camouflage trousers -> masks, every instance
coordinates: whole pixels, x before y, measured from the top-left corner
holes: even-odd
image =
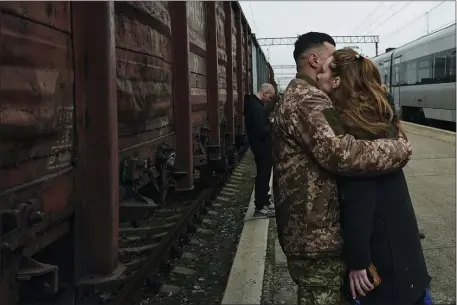
[[[340,288],[342,284],[345,267],[342,259],[338,258],[319,258],[317,259],[288,259],[288,269],[292,278],[298,286],[298,305],[326,305],[343,304],[345,303],[340,292]]]

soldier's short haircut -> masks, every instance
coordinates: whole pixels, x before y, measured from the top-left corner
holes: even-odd
[[[311,48],[317,46],[322,45],[326,42],[335,46],[337,46],[333,38],[329,35],[325,33],[315,32],[310,32],[300,35],[295,43],[295,46],[293,54],[296,63],[298,64],[299,59],[301,54],[305,52]]]

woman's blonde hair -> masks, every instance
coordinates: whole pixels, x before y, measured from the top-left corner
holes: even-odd
[[[333,59],[329,66],[333,77],[340,77],[340,87],[335,91],[335,95],[338,102],[334,105],[341,111],[341,118],[344,124],[351,128],[360,129],[375,135],[387,134],[391,123],[394,123],[398,132],[404,135],[399,121],[395,115],[387,100],[387,93],[381,82],[381,77],[378,69],[371,60],[362,56],[351,48],[346,48],[335,51],[333,54]]]

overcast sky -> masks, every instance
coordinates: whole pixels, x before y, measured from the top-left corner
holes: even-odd
[[[392,1],[386,2],[366,1],[240,1],[241,6],[253,32],[257,38],[290,37],[310,31],[325,32],[333,36],[356,35],[380,35],[379,54],[383,53],[387,47],[398,47],[426,34],[427,24],[425,15],[429,11],[429,28],[431,32],[455,22],[456,13],[455,8],[455,1]],[[293,54],[293,46],[264,46],[262,48],[269,61],[273,65],[294,65]],[[293,76],[294,70],[275,69],[276,78],[281,77],[280,84],[287,85],[289,76]],[[370,56],[375,56],[375,49],[374,44],[358,44],[364,54]],[[345,45],[337,45],[338,49]]]

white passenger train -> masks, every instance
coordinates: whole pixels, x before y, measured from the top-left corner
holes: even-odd
[[[394,96],[396,112],[405,120],[423,124],[428,119],[450,122],[456,122],[456,25],[454,24],[437,32],[427,35],[395,49],[387,49],[385,53],[373,58],[374,62],[378,65],[383,83],[389,86],[390,93]]]

